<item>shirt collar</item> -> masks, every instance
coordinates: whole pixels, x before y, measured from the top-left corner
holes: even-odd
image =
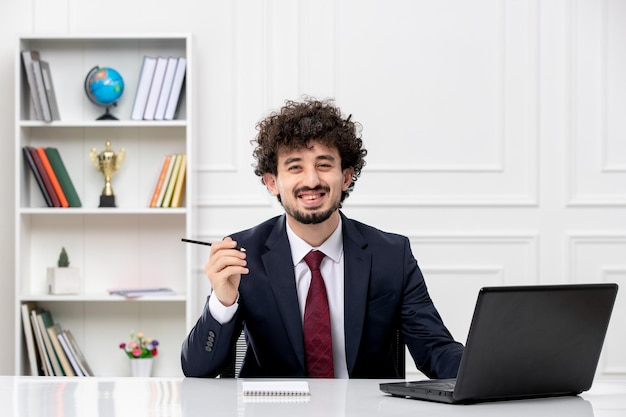
[[[322,243],[319,247],[312,247],[302,239],[296,235],[294,231],[290,227],[285,218],[287,234],[290,244],[293,263],[294,266],[301,262],[306,255],[313,249],[322,251],[327,257],[332,259],[336,264],[341,258],[343,250],[342,229],[342,221],[340,215],[338,224],[336,228],[326,241]]]

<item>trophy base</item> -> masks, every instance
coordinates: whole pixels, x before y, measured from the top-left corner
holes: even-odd
[[[113,195],[101,195],[100,198],[100,203],[99,207],[116,207],[115,202],[115,196]]]

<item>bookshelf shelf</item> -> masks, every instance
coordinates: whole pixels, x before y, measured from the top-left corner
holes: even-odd
[[[25,128],[41,128],[46,129],[55,128],[78,128],[82,129],[95,128],[104,128],[111,129],[129,127],[133,127],[146,128],[151,127],[160,129],[169,127],[174,128],[186,128],[188,124],[186,120],[141,121],[130,120],[108,121],[58,121],[46,122],[34,120],[21,120],[18,126]]]
[[[133,214],[142,215],[163,216],[186,216],[188,212],[187,208],[128,208],[124,209],[116,208],[75,208],[69,207],[67,208],[20,208],[19,211],[21,215],[46,215],[61,216],[84,215],[100,215],[107,214],[115,216],[123,216]]]
[[[191,98],[193,75],[190,34],[147,34],[143,35],[86,35],[23,36],[19,38],[15,56],[16,111],[14,148],[15,168],[15,375],[32,375],[24,333],[21,312],[23,303],[34,302],[39,308],[49,310],[55,322],[73,333],[96,376],[129,376],[127,358],[119,352],[118,344],[127,338],[131,330],[144,332],[159,340],[160,348],[153,369],[153,377],[183,376],[180,367],[180,345],[195,317],[190,316],[191,270],[192,248],[180,242],[181,238],[191,236],[193,231],[191,191],[194,183],[192,159],[188,158],[181,208],[149,208],[150,202],[165,155],[177,153],[191,155],[193,148]],[[131,116],[144,56],[169,56],[184,57],[187,63],[185,79],[174,120],[132,120]],[[49,207],[22,153],[25,147],[54,147],[58,149],[81,202],[81,207]],[[37,120],[21,58],[21,51],[35,50],[49,63],[61,120],[48,122]],[[110,112],[120,120],[96,120],[105,110],[89,101],[84,91],[84,77],[95,65],[116,68],[124,78],[124,94]],[[89,155],[91,150],[104,151],[106,141],[110,141],[112,150],[117,153],[124,149],[126,159],[112,178],[116,207],[99,207],[105,177],[93,164]],[[62,247],[66,248],[71,266],[80,269],[81,289],[78,294],[54,295],[48,293],[47,268],[54,267]],[[108,294],[107,288],[168,287],[175,291],[174,295],[145,296],[133,299]]]
[[[186,296],[182,294],[163,296],[145,296],[134,299],[128,299],[121,296],[102,294],[88,294],[79,296],[63,295],[58,295],[54,296],[41,293],[43,294],[35,294],[21,297],[21,302],[26,302],[30,301],[52,303],[62,303],[73,302],[80,303],[84,302],[115,303],[127,303],[131,302],[138,303],[185,303],[187,300]]]

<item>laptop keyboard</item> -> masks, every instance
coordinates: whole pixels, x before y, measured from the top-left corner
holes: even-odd
[[[446,380],[431,380],[415,382],[409,383],[409,386],[420,387],[426,387],[430,389],[440,390],[445,391],[453,391],[455,386],[456,380],[454,379],[450,379]]]

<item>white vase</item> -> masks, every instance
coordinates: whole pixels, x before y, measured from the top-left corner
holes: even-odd
[[[152,369],[153,358],[136,358],[132,359],[129,359],[130,363],[130,369],[132,377],[150,377]]]

